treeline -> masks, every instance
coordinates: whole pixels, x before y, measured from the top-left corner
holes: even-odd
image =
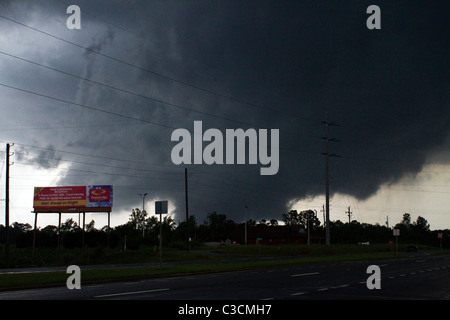
[[[155,216],[148,217],[146,212],[134,208],[127,223],[115,227],[108,230],[107,225],[100,229],[95,228],[94,220],[86,224],[84,232],[73,219],[67,219],[58,230],[58,226],[50,225],[34,231],[31,225],[14,222],[9,229],[9,243],[19,248],[32,247],[34,235],[37,247],[59,247],[72,248],[84,246],[91,247],[104,247],[130,249],[138,249],[140,245],[153,246],[159,246],[160,220]],[[360,242],[381,243],[387,243],[394,240],[393,228],[400,230],[399,243],[410,243],[437,246],[441,245],[445,248],[450,248],[450,230],[437,230],[431,231],[428,222],[420,216],[413,222],[409,213],[405,213],[402,220],[392,228],[383,225],[362,223],[354,220],[349,223],[344,223],[338,220],[330,223],[331,243],[356,243]],[[195,216],[190,216],[189,223],[181,222],[176,226],[175,221],[169,216],[164,217],[161,227],[164,245],[185,249],[189,230],[192,245],[205,242],[224,242],[228,239],[233,241],[238,229],[242,230],[244,223],[237,223],[223,214],[212,212],[207,215],[207,220],[199,224]],[[317,213],[312,210],[300,211],[292,210],[282,216],[283,225],[298,227],[302,231],[310,230],[311,234],[317,237],[325,237],[325,228],[317,218]],[[255,221],[250,219],[247,223],[247,227],[270,228],[278,225],[277,219]],[[0,244],[5,245],[5,227],[0,224]],[[439,233],[443,234],[441,239],[437,238]]]

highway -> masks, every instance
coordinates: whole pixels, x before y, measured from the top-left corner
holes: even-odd
[[[67,300],[73,299],[86,300],[176,300],[180,301],[197,300],[220,300],[224,301],[251,300],[269,301],[274,300],[337,300],[399,300],[412,299],[431,300],[450,300],[450,256],[418,254],[399,259],[375,261],[360,261],[303,265],[206,274],[123,282],[82,285],[80,290],[70,290],[65,287],[59,287],[0,292],[0,300]],[[368,289],[366,283],[371,274],[366,272],[369,265],[377,265],[380,269],[380,289]]]

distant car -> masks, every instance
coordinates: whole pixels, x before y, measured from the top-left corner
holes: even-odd
[[[416,246],[410,245],[412,246],[407,246],[405,250],[407,252],[418,252],[418,248]]]

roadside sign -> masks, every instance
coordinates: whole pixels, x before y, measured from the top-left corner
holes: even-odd
[[[393,235],[395,236],[396,242],[396,252],[398,255],[398,236],[400,236],[400,229],[393,229]]]
[[[167,214],[168,212],[168,201],[156,201],[155,204],[155,214]]]
[[[443,233],[438,233],[438,237],[440,245],[441,250],[442,248],[442,243]]]

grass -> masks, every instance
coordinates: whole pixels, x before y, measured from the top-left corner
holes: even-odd
[[[188,254],[184,251],[169,249],[163,251],[163,262],[183,261],[193,263],[182,265],[163,265],[162,269],[158,265],[149,267],[140,267],[102,268],[90,270],[83,269],[84,263],[79,263],[81,270],[81,284],[86,284],[111,281],[132,280],[181,275],[242,270],[258,268],[315,263],[320,263],[359,260],[377,260],[404,257],[403,247],[399,246],[399,255],[391,246],[382,244],[366,246],[350,245],[334,245],[330,246],[316,245],[307,246],[303,245],[259,246],[255,245],[239,246],[226,246],[204,247],[200,250],[193,250]],[[69,275],[63,271],[47,272],[12,274],[0,274],[0,290],[5,290],[49,286],[64,286]],[[148,262],[159,262],[159,254],[151,248],[143,248],[139,250],[122,252],[113,250],[102,252],[102,259],[91,257],[90,261],[100,260],[108,264]],[[59,254],[55,254],[56,249],[53,249],[53,253],[45,251],[47,255],[53,256],[53,262],[62,261],[62,266],[68,266],[77,260],[81,262],[88,257],[88,253],[81,249],[61,250]],[[427,247],[421,249],[431,253],[444,251]],[[227,260],[227,263],[221,263],[220,260]],[[14,254],[24,253],[20,250]],[[45,259],[41,256],[41,264]],[[66,262],[61,256],[66,256]],[[443,252],[449,253],[447,249]],[[72,258],[67,258],[68,254]]]

